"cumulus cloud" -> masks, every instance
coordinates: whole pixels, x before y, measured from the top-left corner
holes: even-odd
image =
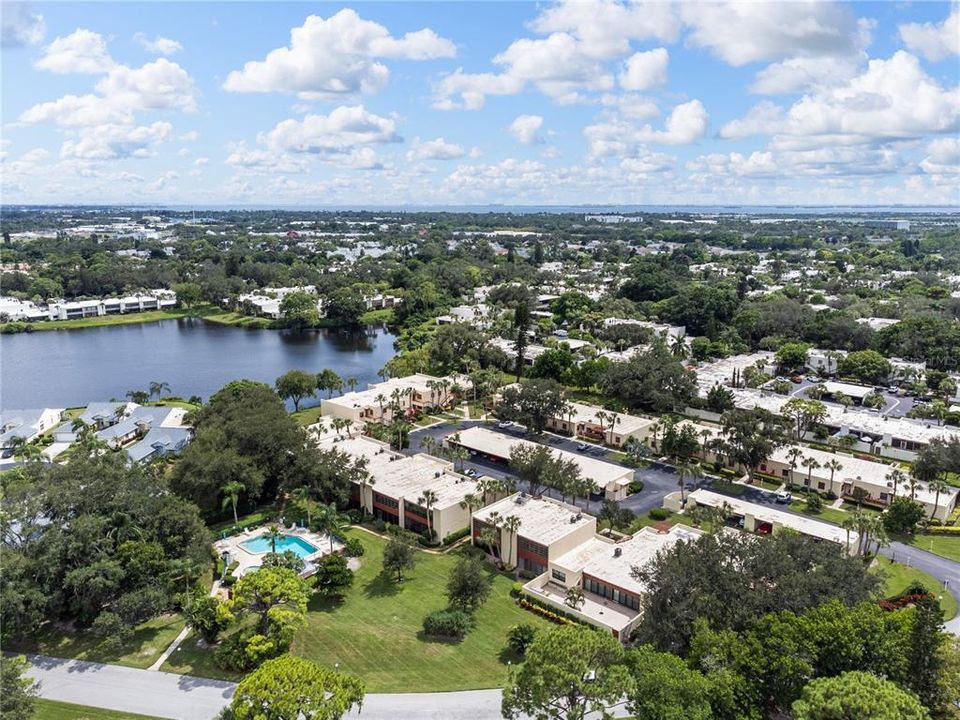
[[[76,139],[67,139],[61,147],[60,157],[64,159],[73,158],[83,160],[111,160],[127,158],[145,158],[155,154],[155,146],[168,140],[172,134],[172,125],[168,122],[159,121],[148,126],[104,125],[82,128]]]
[[[921,161],[920,166],[926,173],[936,175],[960,175],[960,138],[950,137],[952,138],[941,138],[934,140],[927,145],[925,158]]]
[[[414,139],[410,149],[406,154],[406,159],[410,162],[429,159],[444,160],[462,157],[466,153],[460,145],[447,142],[442,136],[431,140],[422,141],[419,137]]]
[[[396,38],[383,25],[361,18],[353,9],[344,9],[326,19],[316,15],[308,16],[303,25],[292,29],[289,46],[274,49],[261,61],[248,61],[241,70],[231,71],[223,86],[230,92],[278,92],[295,93],[306,99],[327,97],[360,92],[373,93],[382,89],[389,78],[389,69],[379,59],[424,60],[455,56],[456,48],[452,42],[439,36],[432,29],[424,29]]]
[[[258,134],[258,142],[274,150],[325,155],[347,152],[358,146],[383,143],[401,142],[402,138],[397,134],[394,120],[371,113],[360,105],[338,107],[328,115],[310,114],[299,120],[288,119],[278,123],[272,130]]]
[[[30,4],[25,2],[4,2],[3,11],[0,15],[0,44],[5,47],[14,47],[38,45],[42,42],[46,32],[46,26],[43,16],[32,12]]]
[[[681,24],[676,8],[669,3],[659,2],[635,2],[623,3],[612,0],[565,0],[547,8],[531,25],[537,31],[542,33],[563,32],[573,33],[590,51],[601,57],[612,57],[629,52],[629,41],[655,39],[672,42],[677,39]]]
[[[56,100],[38,104],[24,111],[19,118],[24,123],[54,122],[60,125],[77,126],[124,122],[132,123],[136,112],[150,110],[177,109],[189,112],[196,110],[195,88],[192,78],[177,64],[162,58],[135,69],[122,65],[115,65],[95,86],[96,94],[66,95]]]
[[[740,138],[756,134],[775,135],[775,144],[781,148],[804,149],[827,144],[852,144],[919,137],[925,134],[955,131],[960,127],[960,90],[953,88],[944,89],[922,69],[916,57],[904,51],[898,51],[888,60],[872,59],[865,70],[845,84],[806,95],[786,110],[771,103],[762,103],[751,110],[744,118],[728,123],[721,128],[720,137]]]
[[[960,9],[955,3],[951,13],[942,23],[909,23],[900,25],[898,29],[901,40],[909,49],[922,54],[931,61],[941,61],[953,55],[960,54]]]
[[[226,163],[231,166],[249,171],[269,173],[305,173],[309,168],[308,163],[302,158],[295,158],[285,153],[277,153],[273,151],[255,148],[249,148],[246,144],[241,142],[230,147]]]
[[[659,116],[660,112],[657,102],[648,97],[630,93],[621,95],[607,94],[600,97],[601,104],[612,109],[621,116],[632,119],[647,119]]]
[[[848,7],[838,3],[813,0],[790,0],[783,2],[761,3],[741,1],[681,5],[680,11],[684,21],[690,29],[688,40],[692,45],[706,48],[730,65],[740,66],[753,62],[801,56],[809,57],[844,55],[858,48],[862,40],[861,33],[866,29],[853,15]]]
[[[900,153],[888,148],[848,147],[824,147],[804,150],[756,151],[748,155],[734,152],[729,154],[715,153],[699,157],[687,164],[687,168],[696,173],[705,173],[720,176],[730,176],[761,178],[870,176],[891,174],[906,169],[907,163]]]
[[[664,48],[659,48],[649,51],[636,53],[627,59],[618,78],[620,84],[624,89],[634,91],[643,91],[664,85],[667,81],[667,70],[669,58],[668,51]]]
[[[44,48],[44,53],[35,63],[36,68],[60,74],[78,73],[87,74],[101,74],[110,70],[114,65],[114,60],[110,57],[105,39],[98,33],[83,28],[79,28],[72,33],[63,37],[59,36]]]
[[[637,126],[622,118],[616,117],[586,126],[583,131],[588,147],[588,154],[593,158],[614,157],[633,157],[646,153],[645,144],[679,145],[692,143],[702,137],[706,132],[708,120],[708,114],[699,100],[693,100],[676,106],[666,120],[662,129],[657,129],[649,124]]]
[[[582,102],[594,93],[613,89],[614,79],[605,62],[630,52],[630,40],[657,39],[667,41],[675,40],[680,29],[679,18],[673,5],[659,2],[637,2],[623,3],[612,0],[569,0],[549,7],[529,25],[544,38],[517,38],[502,52],[493,57],[492,63],[499,68],[498,72],[467,73],[460,68],[442,78],[435,88],[434,107],[442,110],[461,109],[476,110],[483,107],[487,96],[516,95],[531,85],[560,104]],[[658,74],[665,75],[665,67],[660,71],[655,66],[666,59],[655,49],[649,58],[637,57],[632,77],[625,71],[626,83],[640,82],[640,74],[646,69],[654,74],[647,82],[653,82]]]
[[[544,120],[542,116],[525,114],[517,117],[508,128],[508,132],[520,143],[529,145],[539,143],[543,141],[538,134],[543,124]]]
[[[158,36],[153,39],[151,39],[142,32],[139,32],[134,35],[134,40],[150,53],[158,55],[170,56],[182,50],[182,45],[177,41],[169,38]]]

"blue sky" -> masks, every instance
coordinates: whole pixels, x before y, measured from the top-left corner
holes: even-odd
[[[960,12],[956,3],[708,2],[704,3],[586,1],[562,3],[185,3],[3,3],[2,188],[4,202],[251,204],[681,203],[956,204],[960,196]]]

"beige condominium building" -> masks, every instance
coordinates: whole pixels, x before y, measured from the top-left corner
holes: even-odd
[[[577,436],[619,447],[632,437],[640,441],[644,440],[649,433],[649,427],[658,421],[654,419],[607,411],[602,408],[577,402],[567,402],[568,412],[547,421],[547,428],[557,432]]]
[[[418,533],[425,533],[429,526],[440,540],[469,526],[469,509],[460,505],[467,494],[479,495],[476,480],[456,472],[451,462],[422,453],[409,456],[392,451],[387,444],[364,436],[323,438],[318,442],[326,449],[336,449],[354,458],[365,458],[371,482],[353,485],[352,501],[379,519]],[[432,497],[432,502],[427,502],[428,490]]]
[[[400,378],[393,378],[380,383],[370,384],[367,389],[351,392],[321,401],[321,415],[343,418],[356,422],[389,422],[393,416],[392,407],[398,403],[402,413],[429,411],[449,405],[454,399],[453,388],[457,385],[465,389],[470,386],[468,378],[459,376],[441,378],[423,374],[416,374]]]
[[[692,541],[702,534],[698,529],[677,525],[664,532],[649,527],[619,541],[603,536],[595,536],[563,554],[549,560],[547,571],[527,583],[524,587],[525,593],[595,626],[606,629],[622,641],[628,641],[631,632],[642,617],[641,605],[646,585],[634,577],[634,569],[642,567],[654,558],[658,552],[669,549],[681,540]],[[582,591],[582,603],[567,603],[569,589],[577,586]]]
[[[510,566],[515,566],[524,574],[535,576],[545,572],[551,560],[564,554],[593,537],[596,532],[596,518],[583,512],[579,508],[548,497],[533,497],[521,492],[502,499],[475,512],[472,519],[472,538],[474,544],[485,545],[486,530],[493,534],[494,544],[487,550]]]

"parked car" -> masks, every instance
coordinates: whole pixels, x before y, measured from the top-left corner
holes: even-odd
[[[467,468],[464,472],[465,475],[469,477],[474,477],[477,475],[477,471],[475,469],[471,468]]]
[[[775,501],[780,504],[786,504],[790,503],[792,499],[792,495],[788,492],[784,491],[780,491],[775,494]]]
[[[579,451],[585,451],[587,450],[589,446],[585,443],[582,442],[577,444],[576,449]]]
[[[502,421],[497,423],[497,427],[500,429],[505,429],[509,428],[513,426],[513,423],[510,421]]]
[[[898,394],[900,389],[896,386],[888,386],[887,391],[891,394]]]
[[[791,377],[790,380],[794,383],[798,384],[802,383],[805,379],[803,375],[798,374]]]

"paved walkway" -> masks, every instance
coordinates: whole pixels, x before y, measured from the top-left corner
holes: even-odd
[[[167,673],[43,656],[28,656],[32,666],[27,674],[40,681],[39,696],[49,699],[126,712],[143,714],[176,720],[210,720],[230,701],[235,687],[233,683]],[[367,694],[360,713],[354,712],[348,716],[365,720],[493,720],[500,717],[501,690],[495,689],[462,692],[393,694]]]

